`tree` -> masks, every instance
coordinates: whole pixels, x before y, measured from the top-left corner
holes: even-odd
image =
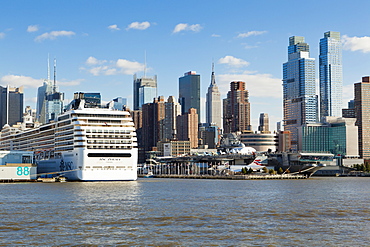
[[[263,173],[268,173],[268,169],[265,167],[263,167]]]
[[[279,167],[278,172],[278,174],[282,174],[284,172],[282,168],[283,167]]]
[[[274,169],[269,169],[269,174],[271,175],[275,173]]]

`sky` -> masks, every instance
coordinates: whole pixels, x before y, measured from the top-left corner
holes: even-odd
[[[133,75],[144,76],[144,66],[147,77],[158,76],[158,95],[167,98],[172,95],[178,98],[178,79],[189,71],[196,71],[201,76],[201,120],[205,122],[205,97],[211,78],[212,63],[215,64],[216,81],[222,98],[226,98],[230,82],[236,80],[245,81],[250,95],[252,128],[257,131],[259,113],[268,113],[270,120],[270,129],[275,131],[277,122],[282,120],[282,64],[287,61],[287,49],[289,36],[303,36],[310,47],[310,56],[316,59],[316,73],[318,78],[319,41],[326,31],[340,31],[343,45],[343,107],[353,96],[353,84],[360,81],[363,76],[370,75],[370,18],[363,10],[370,9],[370,1],[325,0],[317,1],[236,0],[230,1],[213,0],[183,1],[163,0],[159,1],[93,0],[38,1],[14,0],[0,0],[0,86],[24,86],[25,105],[35,108],[37,89],[47,77],[47,64],[48,58],[57,60],[57,84],[68,102],[72,99],[74,92],[101,92],[103,102],[107,102],[117,97],[127,98],[129,107],[132,107]]]

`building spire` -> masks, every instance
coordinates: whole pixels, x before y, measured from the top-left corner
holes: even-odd
[[[214,63],[212,63],[212,68],[211,81],[211,85],[209,86],[213,86],[216,85],[215,77],[214,68]]]

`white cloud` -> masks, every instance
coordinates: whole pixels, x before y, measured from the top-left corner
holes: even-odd
[[[239,67],[248,66],[249,64],[250,63],[246,61],[242,59],[241,59],[231,56],[226,56],[224,57],[219,59],[218,62],[220,64],[226,64],[233,67]]]
[[[126,30],[133,29],[144,30],[150,27],[151,24],[147,21],[143,22],[133,22],[127,26],[129,27],[126,28]]]
[[[38,25],[30,25],[29,27],[28,25],[27,32],[35,32],[39,30]]]
[[[47,39],[54,40],[58,37],[63,36],[71,36],[76,34],[72,31],[53,31],[49,33],[47,33],[47,32],[43,34],[36,37],[35,40],[36,41],[42,41]]]
[[[342,37],[343,49],[347,50],[356,51],[360,51],[364,53],[366,53],[370,52],[370,37],[366,36],[362,37],[355,37],[357,36],[351,37],[346,36],[348,35],[343,35]]]
[[[35,79],[31,77],[25,76],[11,75],[7,75],[0,78],[0,82],[4,85],[9,85],[17,87],[21,86],[35,88],[36,88],[43,84],[42,83],[43,80],[41,79]]]
[[[115,24],[108,26],[108,29],[115,31],[121,30],[119,29],[121,28],[117,28],[119,27]]]
[[[134,62],[123,59],[118,59],[116,63],[116,66],[122,70],[120,71],[124,74],[133,74],[140,71],[144,70],[144,64],[142,64],[138,62]]]
[[[42,86],[44,80],[42,79],[35,79],[31,77],[26,76],[12,75],[7,75],[0,78],[0,83],[4,85],[9,85],[17,87],[23,86],[26,88],[36,88],[40,86]],[[78,85],[84,80],[82,79],[78,79],[76,80],[68,81],[64,80],[60,81],[57,81],[57,85],[69,86],[73,86]]]
[[[230,87],[230,82],[235,81],[244,81],[246,84],[246,88],[249,92],[250,97],[263,97],[267,99],[270,98],[282,98],[282,83],[280,78],[274,78],[269,74],[249,74],[249,72],[242,74],[223,74],[217,76],[217,84],[219,85],[220,91],[224,92],[228,92]]]
[[[93,57],[89,57],[86,61],[86,66],[87,64],[88,68],[82,68],[80,69],[85,70],[95,76],[106,75],[111,75],[122,74],[131,75],[144,70],[144,64],[138,63],[140,62],[131,61],[124,59],[119,59],[116,61],[99,60]]]
[[[5,37],[5,33],[1,32],[0,33],[0,39],[3,39]]]
[[[216,34],[212,34],[211,37],[221,37],[221,35]]]
[[[203,27],[199,24],[195,24],[191,25],[185,23],[181,23],[176,25],[173,31],[173,33],[177,33],[183,31],[188,31],[199,32],[202,28]]]
[[[250,31],[246,33],[241,33],[236,37],[239,38],[245,38],[247,37],[260,35],[265,33],[268,31]]]

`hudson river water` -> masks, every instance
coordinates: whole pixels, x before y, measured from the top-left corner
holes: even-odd
[[[213,180],[157,179],[147,178],[132,182],[104,182],[86,183],[78,182],[56,183],[24,183],[0,184],[0,245],[62,246],[60,245],[115,246],[370,246],[370,178],[313,178],[303,180]]]

